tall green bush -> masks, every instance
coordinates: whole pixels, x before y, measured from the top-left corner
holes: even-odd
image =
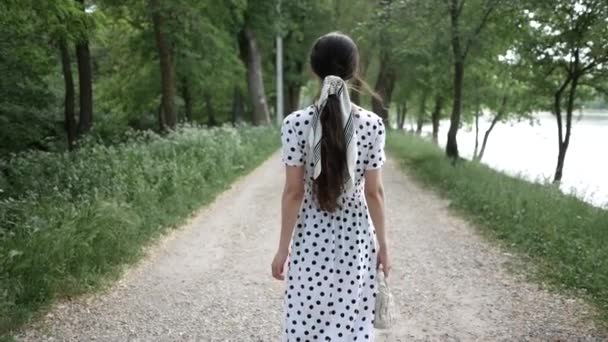
[[[122,266],[137,259],[142,254],[142,246],[168,228],[180,223],[198,207],[210,201],[238,176],[252,169],[277,149],[279,140],[274,128],[244,127],[235,128],[225,127],[205,129],[184,127],[165,137],[150,133],[136,133],[123,144],[110,146],[89,143],[72,153],[54,153],[32,152],[16,156],[4,162],[4,172],[0,179],[0,336],[28,318],[37,309],[52,302],[53,298],[81,293],[101,284],[102,280],[118,274]]]

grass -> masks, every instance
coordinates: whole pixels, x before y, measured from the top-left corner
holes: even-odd
[[[122,144],[111,146],[90,144],[73,153],[31,153],[15,156],[4,163],[5,174],[0,173],[0,341],[29,319],[38,311],[43,311],[58,298],[71,296],[94,290],[119,276],[125,265],[136,261],[142,254],[144,246],[169,228],[177,226],[201,206],[209,202],[239,176],[254,168],[278,148],[279,139],[275,129],[249,127],[204,129],[184,127],[164,138],[151,133],[138,134]]]
[[[470,162],[462,162],[454,166],[446,159],[443,151],[430,142],[411,135],[391,132],[386,147],[420,182],[437,189],[451,201],[451,207],[465,216],[483,231],[500,240],[509,247],[527,256],[532,262],[536,275],[554,286],[580,293],[599,308],[604,324],[608,319],[608,211],[590,205],[572,196],[564,194],[554,186],[531,183],[496,171],[482,164]]]

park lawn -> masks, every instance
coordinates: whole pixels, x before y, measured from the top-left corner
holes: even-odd
[[[566,195],[552,185],[535,184],[494,170],[480,163],[464,161],[453,166],[441,149],[431,142],[407,133],[390,132],[386,148],[409,173],[424,184],[437,190],[450,200],[450,206],[470,220],[486,234],[501,241],[504,245],[523,254],[530,263],[533,275],[559,289],[570,290],[582,295],[599,308],[602,322],[608,323],[608,211],[590,205],[570,195]]]
[[[144,247],[171,227],[177,227],[201,206],[210,202],[239,176],[248,172],[265,160],[278,148],[280,141],[275,127],[236,127],[200,128],[184,127],[164,137],[152,133],[139,133],[124,143],[117,145],[88,144],[71,153],[29,152],[4,162],[5,173],[0,173],[0,340],[10,340],[10,333],[32,318],[34,314],[50,307],[54,300],[96,290],[117,278],[126,265],[134,262],[143,255]]]

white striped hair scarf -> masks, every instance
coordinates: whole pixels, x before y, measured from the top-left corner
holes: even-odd
[[[311,153],[309,155],[310,160],[309,164],[313,167],[313,179],[317,179],[321,172],[321,151],[322,127],[320,117],[330,95],[336,95],[339,99],[344,130],[345,139],[347,147],[347,167],[344,188],[347,191],[354,188],[355,178],[355,166],[358,152],[356,138],[354,133],[355,129],[353,119],[352,107],[346,82],[341,77],[331,75],[325,77],[319,98],[315,104],[315,112],[312,121],[312,128],[309,133],[308,142]]]

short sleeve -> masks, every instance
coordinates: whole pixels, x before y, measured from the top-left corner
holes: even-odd
[[[281,136],[282,148],[281,153],[283,162],[288,165],[293,166],[300,166],[304,164],[304,153],[302,145],[300,144],[296,130],[293,127],[293,121],[292,123],[289,116],[283,122],[281,129]]]
[[[368,170],[379,169],[384,165],[386,158],[385,153],[385,149],[386,131],[384,126],[381,120],[372,126],[374,132],[375,138],[369,146],[368,157],[365,163],[365,169]]]

